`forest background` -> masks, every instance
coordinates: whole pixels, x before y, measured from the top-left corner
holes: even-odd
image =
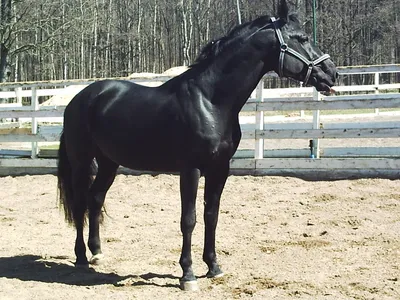
[[[264,14],[274,15],[280,0],[101,0],[1,0],[0,23],[0,81],[29,81],[120,77],[139,72],[149,72],[160,73],[174,66],[189,65],[194,61],[202,47],[211,40],[222,36],[239,23],[238,4],[242,23]],[[400,56],[400,0],[315,0],[317,20],[317,43],[324,52],[329,53],[338,66],[368,65],[398,63]],[[312,0],[291,0],[291,7],[297,11],[307,33],[312,36]]]

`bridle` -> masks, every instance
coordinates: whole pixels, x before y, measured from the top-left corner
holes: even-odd
[[[272,23],[280,44],[280,53],[279,57],[278,76],[284,76],[283,71],[284,59],[285,53],[289,54],[295,57],[301,61],[308,66],[308,71],[303,82],[304,87],[308,83],[313,67],[318,64],[325,60],[330,58],[329,54],[325,54],[315,60],[311,61],[301,54],[295,50],[289,47],[284,41],[282,33],[280,29],[277,24],[277,20],[273,17],[270,18]]]

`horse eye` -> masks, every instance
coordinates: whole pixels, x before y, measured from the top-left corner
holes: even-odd
[[[302,37],[298,37],[300,38],[298,39],[300,43],[305,43],[309,41],[309,38],[306,36],[300,36]]]

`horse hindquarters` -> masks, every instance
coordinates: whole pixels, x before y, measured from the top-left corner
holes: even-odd
[[[64,207],[65,216],[67,221],[74,224],[76,228],[76,240],[75,244],[76,264],[85,266],[88,262],[86,255],[86,249],[83,236],[83,229],[85,222],[85,216],[88,211],[89,227],[89,233],[88,246],[93,255],[91,262],[96,264],[101,256],[101,249],[99,233],[99,225],[102,219],[102,209],[107,191],[111,186],[116,175],[118,165],[110,159],[101,153],[101,152],[94,142],[88,124],[89,117],[88,110],[88,103],[95,100],[90,97],[90,86],[77,95],[66,108],[64,115],[64,130],[60,140],[59,158],[58,165],[58,185],[60,192],[60,202]],[[98,165],[98,171],[94,162],[95,157]],[[95,181],[91,176],[96,173]],[[91,85],[92,88],[97,86]]]
[[[94,167],[93,158],[91,160],[87,158],[82,160],[81,163],[76,161],[76,156],[70,154],[70,149],[78,145],[67,145],[66,133],[65,130],[61,136],[58,161],[58,170],[57,174],[58,178],[59,197],[60,203],[63,206],[66,220],[71,224],[73,223],[76,228],[77,232],[75,247],[75,252],[77,259],[76,264],[87,264],[86,251],[85,245],[83,239],[83,231],[85,216],[87,209],[87,198],[88,190],[92,182],[91,172]]]
[[[71,102],[67,107],[64,114],[64,128],[60,139],[60,143],[58,163],[58,186],[60,194],[60,204],[63,205],[66,219],[69,223],[73,223],[76,228],[77,233],[75,246],[76,264],[87,264],[86,249],[83,238],[83,230],[85,222],[85,215],[88,209],[88,192],[93,180],[92,177],[95,167],[93,159],[94,157],[93,147],[87,125],[85,123],[88,118],[82,110],[83,92],[82,90]]]

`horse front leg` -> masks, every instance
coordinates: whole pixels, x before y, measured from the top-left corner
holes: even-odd
[[[221,165],[217,165],[215,166],[205,174],[205,186],[204,203],[205,207],[204,211],[205,233],[203,259],[209,269],[206,276],[209,278],[222,277],[223,273],[218,264],[215,248],[215,236],[218,219],[221,194],[223,190],[229,173],[229,161]]]
[[[196,222],[196,199],[199,179],[200,177],[200,170],[193,168],[181,172],[180,177],[181,207],[181,229],[183,237],[183,242],[180,260],[179,261],[183,271],[183,275],[180,281],[180,285],[183,290],[198,290],[197,280],[193,272],[192,266],[191,247],[192,232],[193,232]]]

